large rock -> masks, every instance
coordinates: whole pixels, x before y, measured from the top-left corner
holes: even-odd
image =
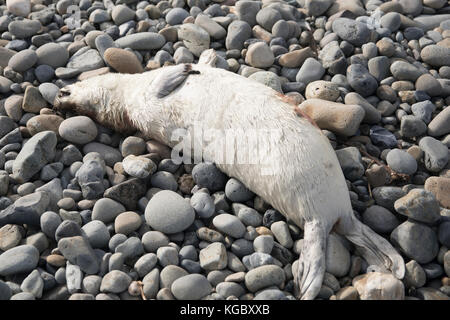
[[[351,136],[355,134],[359,128],[359,126],[365,116],[365,111],[360,105],[346,105],[339,103],[318,99],[310,99],[305,101],[297,107],[304,112],[315,121],[320,128],[329,130],[341,135],[347,136]]]
[[[18,155],[13,164],[13,176],[20,182],[26,182],[34,175],[39,172],[42,167],[53,160],[55,156],[55,150],[57,141],[57,137],[55,133],[51,131],[44,131],[35,135],[27,141]]]

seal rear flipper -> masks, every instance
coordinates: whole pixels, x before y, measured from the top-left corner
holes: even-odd
[[[397,279],[403,279],[405,272],[405,266],[404,261],[400,254],[396,251],[388,241],[376,233],[357,219],[352,213],[348,220],[344,222],[345,230],[337,232],[343,235],[356,246],[358,250],[367,262],[371,265],[377,265],[391,271]]]
[[[199,74],[200,72],[192,69],[192,64],[181,64],[174,67],[163,69],[157,77],[151,82],[150,90],[155,94],[157,98],[162,98],[168,95],[173,91],[191,74]]]
[[[326,254],[326,250],[327,232],[324,226],[318,221],[305,222],[304,229],[304,238],[296,275],[294,281],[299,290],[299,297],[303,300],[311,300],[316,297],[320,290],[326,269],[326,262],[325,258]]]

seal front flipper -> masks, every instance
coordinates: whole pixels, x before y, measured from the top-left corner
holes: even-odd
[[[303,243],[298,265],[297,272],[294,279],[299,291],[299,297],[303,300],[311,300],[316,297],[320,290],[326,269],[326,259],[325,261],[326,252],[327,230],[318,220],[312,220],[314,221],[305,222],[304,229],[304,236]]]
[[[200,72],[192,69],[191,64],[181,64],[174,67],[168,67],[167,70],[163,69],[157,77],[153,81],[151,84],[150,90],[155,93],[157,98],[162,98],[170,94],[174,90],[191,74],[199,74]]]

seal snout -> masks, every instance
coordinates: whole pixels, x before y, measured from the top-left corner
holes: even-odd
[[[54,100],[53,105],[54,109],[59,110],[65,109],[71,106],[72,105],[69,100],[71,95],[71,91],[69,88],[65,87],[59,90]]]

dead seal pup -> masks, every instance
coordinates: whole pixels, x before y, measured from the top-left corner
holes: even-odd
[[[171,139],[173,131],[183,128],[188,130],[196,126],[221,130],[239,130],[243,128],[250,130],[272,129],[282,133],[275,144],[269,144],[265,151],[257,154],[257,164],[226,163],[216,158],[218,153],[208,152],[220,139],[205,143],[203,157],[207,161],[215,162],[218,168],[228,175],[239,180],[292,221],[304,229],[303,245],[294,279],[299,289],[299,296],[303,299],[314,299],[320,290],[326,268],[325,257],[328,234],[333,231],[344,236],[354,244],[369,264],[379,266],[385,270],[390,270],[399,279],[403,278],[405,270],[404,261],[390,243],[354,217],[345,179],[335,153],[328,140],[307,118],[298,116],[289,102],[269,87],[236,74],[214,67],[217,59],[213,50],[206,50],[197,65],[181,65],[162,68],[141,74],[109,74],[85,80],[63,88],[55,101],[55,107],[64,110],[71,109],[81,114],[89,115],[100,123],[121,131],[131,128],[141,131],[145,135],[173,147],[179,142]],[[261,174],[261,163],[274,169],[272,175]],[[236,153],[253,151],[240,149],[237,144],[232,151]]]

